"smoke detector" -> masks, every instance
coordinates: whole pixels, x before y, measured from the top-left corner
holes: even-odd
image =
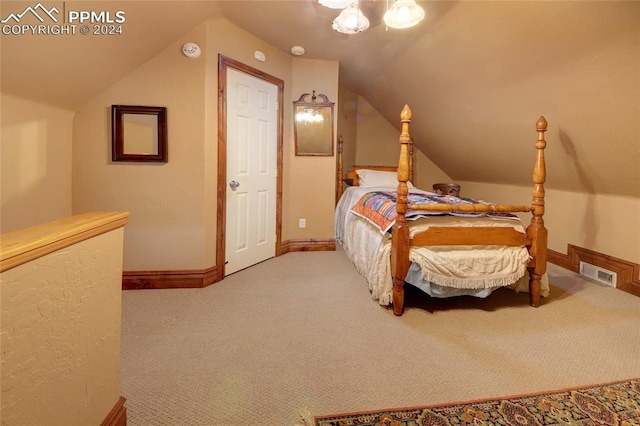
[[[201,50],[199,46],[195,43],[194,43],[188,42],[190,43],[185,43],[182,48],[182,52],[186,57],[194,59],[199,57],[201,53]]]

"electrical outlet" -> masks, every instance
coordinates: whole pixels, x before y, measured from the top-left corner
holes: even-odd
[[[306,228],[306,219],[304,218],[300,218],[299,221],[299,228]]]

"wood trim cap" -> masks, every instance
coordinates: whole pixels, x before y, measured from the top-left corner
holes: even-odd
[[[124,226],[128,222],[129,212],[92,212],[82,214],[0,235],[0,273],[71,245]]]

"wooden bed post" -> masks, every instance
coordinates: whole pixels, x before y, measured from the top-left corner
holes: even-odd
[[[530,305],[534,307],[538,307],[541,288],[541,279],[546,271],[547,253],[547,238],[548,232],[544,225],[543,217],[545,208],[544,196],[545,196],[544,184],[546,177],[546,170],[544,152],[546,145],[544,134],[547,129],[547,121],[541,116],[536,124],[536,129],[538,133],[538,138],[535,146],[537,150],[533,173],[533,182],[532,201],[533,213],[531,222],[527,229],[527,235],[532,241],[530,252],[533,259],[528,265],[528,269],[530,276],[529,286],[530,298]]]
[[[409,125],[412,115],[409,105],[405,105],[402,111],[401,116],[402,130],[399,138],[400,146],[400,155],[397,173],[398,177],[397,198],[397,217],[392,232],[391,272],[393,281],[393,306],[394,314],[398,316],[402,315],[404,308],[404,281],[410,265],[409,254],[410,243],[409,238],[409,229],[406,218],[406,214],[408,207],[408,189],[407,182],[409,178],[409,146],[411,141],[411,137],[409,133]]]
[[[337,170],[337,175],[336,198],[336,205],[343,193],[343,144],[344,140],[342,135],[338,135],[338,147]]]

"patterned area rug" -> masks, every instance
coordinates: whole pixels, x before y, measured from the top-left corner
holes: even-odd
[[[630,380],[552,392],[511,397],[504,399],[489,399],[477,401],[434,406],[418,407],[324,416],[315,416],[313,425],[321,426],[403,426],[426,425],[432,426],[493,425],[558,425],[601,426],[608,425],[631,426],[640,426],[640,379]]]

